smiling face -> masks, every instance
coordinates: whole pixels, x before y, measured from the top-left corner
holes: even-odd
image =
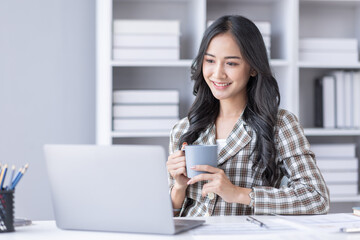
[[[210,42],[205,54],[202,68],[204,79],[210,88],[212,93],[215,98],[221,101],[223,100],[238,101],[246,101],[247,97],[246,92],[246,86],[249,80],[250,76],[254,76],[256,74],[242,56],[239,47],[231,33],[228,32],[220,34],[214,37]]]

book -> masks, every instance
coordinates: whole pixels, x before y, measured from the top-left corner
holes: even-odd
[[[319,79],[315,80],[315,127],[332,128],[336,128],[336,108],[335,85],[335,80],[334,76],[325,76]]]
[[[178,104],[179,102],[179,92],[176,90],[117,90],[113,92],[113,103],[126,104]]]
[[[178,105],[114,105],[113,108],[113,117],[116,118],[147,117],[173,117],[178,118],[179,116],[179,109]]]
[[[341,51],[337,52],[325,51],[321,52],[317,51],[300,51],[299,54],[299,60],[302,61],[319,63],[330,64],[356,64],[358,61],[358,53],[356,52],[343,52]]]
[[[335,171],[352,170],[356,170],[357,172],[358,166],[358,158],[344,158],[340,157],[336,158],[328,158],[330,157],[325,158],[319,157],[320,158],[316,158],[316,161],[317,165],[321,171]]]
[[[177,118],[156,119],[152,119],[150,118],[148,119],[114,119],[113,122],[113,130],[116,131],[147,131],[162,130],[166,130],[170,131],[175,124],[176,124],[179,119]]]
[[[256,25],[260,32],[263,36],[267,36],[271,35],[271,23],[266,21],[254,21],[255,26]]]
[[[321,78],[314,80],[314,93],[315,107],[314,105],[315,113],[314,112],[315,119],[315,127],[324,127],[323,118],[324,114],[323,113],[323,82]]]
[[[113,51],[113,59],[116,60],[178,60],[180,55],[179,52],[179,48],[114,48]]]
[[[358,172],[353,170],[354,171],[345,171],[333,172],[323,171],[321,172],[323,176],[325,181],[327,184],[332,183],[357,183],[358,179]]]
[[[178,48],[180,44],[179,42],[180,42],[179,36],[175,35],[159,35],[153,34],[139,35],[131,34],[133,35],[127,34],[115,34],[113,38],[113,45],[115,48],[138,47],[143,48],[141,47],[168,48]]]
[[[256,25],[260,32],[263,36],[263,37],[266,36],[270,36],[271,34],[271,23],[266,21],[254,21],[255,26]],[[213,20],[209,20],[207,23],[207,27],[208,27],[215,21]]]
[[[299,42],[299,47],[300,51],[307,51],[311,50],[320,51],[332,51],[330,52],[341,51],[343,52],[346,51],[358,53],[358,40],[355,38],[302,38]]]
[[[263,38],[264,43],[267,50],[270,50],[271,48],[271,40],[270,36],[262,36]]]
[[[335,77],[336,87],[336,127],[339,128],[344,128],[345,126],[345,97],[344,78],[344,71],[334,71],[330,73]]]
[[[113,33],[116,34],[169,34],[180,35],[180,21],[176,20],[133,20],[119,19],[115,19],[113,25]]]
[[[316,158],[324,157],[343,158],[347,158],[347,157],[351,158],[355,158],[355,151],[356,145],[352,143],[347,143],[349,144],[311,144],[311,151],[315,154]]]
[[[352,87],[353,95],[353,110],[352,108],[353,114],[353,126],[356,128],[360,128],[360,71],[354,71],[353,74],[353,89]]]
[[[353,127],[353,106],[352,108],[353,103],[353,99],[352,92],[353,94],[352,87],[353,89],[352,73],[349,71],[344,71],[344,75],[343,73],[344,79],[344,96],[345,116],[345,128],[349,128]]]
[[[353,207],[352,210],[353,210],[353,214],[357,216],[360,216],[360,207]]]

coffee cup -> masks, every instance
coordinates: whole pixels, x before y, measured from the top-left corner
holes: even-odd
[[[209,165],[215,167],[217,167],[217,145],[186,145],[185,148],[186,167],[187,171],[187,177],[191,178],[195,176],[207,172],[200,171],[196,171],[190,168],[191,167],[197,165]]]

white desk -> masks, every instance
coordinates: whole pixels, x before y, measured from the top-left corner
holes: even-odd
[[[74,240],[127,240],[147,239],[160,240],[176,239],[213,240],[239,239],[244,240],[249,239],[254,240],[277,239],[295,240],[314,239],[323,239],[327,240],[336,239],[360,239],[360,233],[350,234],[345,233],[324,231],[320,229],[326,225],[319,227],[309,229],[309,225],[304,224],[300,225],[296,223],[300,219],[297,215],[297,219],[291,227],[298,227],[300,228],[291,230],[284,228],[285,229],[267,230],[247,221],[245,216],[238,216],[234,217],[212,217],[206,218],[206,225],[174,236],[162,235],[132,234],[124,233],[102,232],[80,231],[61,230],[57,228],[54,221],[34,221],[32,226],[17,227],[15,232],[9,233],[0,233],[0,239],[3,240]],[[272,228],[277,222],[280,226],[284,221],[289,222],[286,218],[270,216],[253,216],[268,224]],[[324,215],[336,220],[347,215]],[[307,218],[306,221],[320,224],[320,218],[312,219]],[[223,229],[233,228],[235,223],[240,225],[229,232]],[[209,230],[215,234],[207,235],[205,230]],[[360,216],[358,221],[360,226]]]

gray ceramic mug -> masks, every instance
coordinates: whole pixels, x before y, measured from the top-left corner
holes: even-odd
[[[187,171],[187,177],[191,178],[202,173],[206,173],[207,172],[197,171],[189,168],[196,165],[209,165],[215,167],[217,167],[217,145],[186,145],[185,148],[186,167]]]

